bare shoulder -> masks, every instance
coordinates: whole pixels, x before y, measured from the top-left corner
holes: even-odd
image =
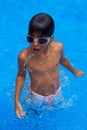
[[[20,52],[18,56],[18,60],[20,60],[25,61],[28,56],[30,52],[30,49],[28,48],[26,48]]]
[[[53,45],[55,50],[58,51],[62,51],[63,50],[63,46],[62,42],[54,42]]]

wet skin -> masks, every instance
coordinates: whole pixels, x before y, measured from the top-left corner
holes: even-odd
[[[70,71],[76,76],[80,76],[84,73],[83,72],[79,70],[75,70],[72,66],[68,60],[63,54],[63,44],[59,42],[54,42],[52,37],[48,45],[40,45],[37,41],[37,36],[34,42],[33,42],[29,48],[27,48],[20,52],[19,56],[18,57],[18,66],[19,64],[18,70],[18,74],[16,80],[15,100],[15,107],[17,116],[20,118],[25,115],[25,114],[22,109],[20,102],[20,96],[24,83],[26,76],[26,70],[27,68],[30,76],[31,82],[30,86],[32,90],[38,94],[45,96],[53,94],[55,94],[60,85],[59,72],[59,64],[63,65],[66,68]]]

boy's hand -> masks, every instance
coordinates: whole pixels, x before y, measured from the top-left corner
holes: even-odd
[[[79,70],[75,70],[74,73],[74,75],[78,77],[83,75],[85,73]]]
[[[16,114],[18,118],[23,118],[21,117],[25,116],[25,112],[23,112],[20,102],[16,102]]]

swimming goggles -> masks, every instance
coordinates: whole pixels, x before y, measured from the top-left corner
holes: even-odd
[[[34,39],[37,39],[37,42],[42,45],[42,44],[46,44],[45,45],[49,43],[51,38],[49,37],[47,37],[35,38],[33,36],[29,35],[27,35],[27,38],[28,42],[32,43],[36,40]]]

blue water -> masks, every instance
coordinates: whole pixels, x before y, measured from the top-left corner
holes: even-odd
[[[87,0],[68,0],[64,1],[58,0],[48,0],[50,1],[44,0],[40,1],[32,0],[31,1],[27,0],[23,1],[24,0],[4,0],[0,2],[0,130],[87,130],[87,68],[87,12]],[[24,48],[29,46],[25,39],[27,31],[28,23],[33,15],[41,12],[45,12],[49,14],[54,18],[55,22],[55,40],[63,42],[64,46],[64,52],[72,64],[76,69],[80,69],[86,73],[83,77],[78,78],[73,75],[67,70],[60,65],[60,77],[62,84],[62,102],[56,107],[50,110],[46,109],[35,111],[29,109],[27,105],[23,101],[26,96],[26,88],[30,79],[27,77],[21,97],[22,105],[24,109],[28,111],[28,113],[26,117],[22,119],[18,119],[15,114],[14,107],[14,98],[15,84],[15,80],[17,72],[17,57],[19,52]]]

